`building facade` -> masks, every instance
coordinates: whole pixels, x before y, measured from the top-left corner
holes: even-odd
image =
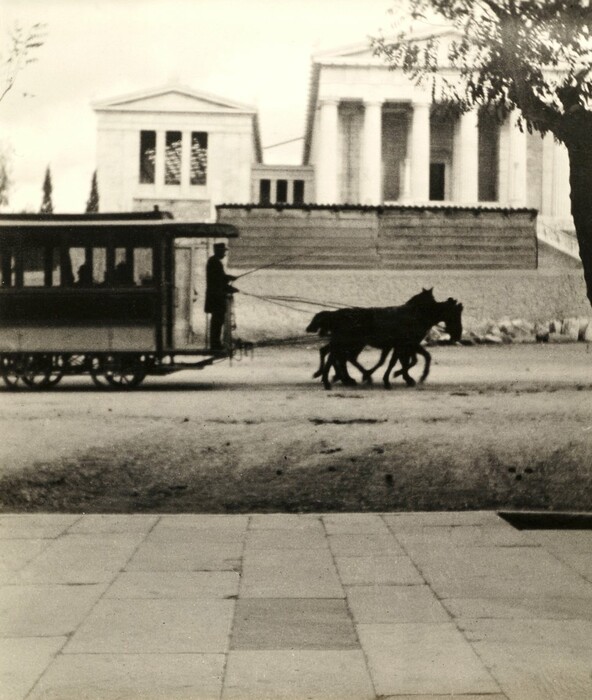
[[[314,56],[312,67],[303,162],[314,166],[317,203],[358,203],[367,205],[398,204],[450,203],[468,206],[481,204],[535,208],[546,225],[570,228],[569,173],[566,149],[549,135],[530,134],[519,128],[517,113],[510,113],[501,125],[484,111],[458,115],[444,105],[434,102],[429,91],[418,86],[401,70],[390,70],[372,51],[366,43]],[[443,29],[441,39],[444,45],[454,32]],[[454,80],[454,71],[445,71],[447,80]]]
[[[215,220],[215,205],[224,202],[245,202],[251,199],[251,167],[262,161],[257,114],[255,108],[185,87],[171,86],[106,100],[92,105],[98,117],[97,156],[98,182],[102,211],[142,211],[157,207],[171,211],[177,218],[207,221]]]

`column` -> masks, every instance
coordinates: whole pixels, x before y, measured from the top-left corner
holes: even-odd
[[[189,196],[190,184],[190,171],[191,149],[191,131],[182,131],[182,138],[181,161],[181,187],[186,196]]]
[[[411,197],[414,202],[429,202],[430,141],[430,103],[413,103],[413,108],[408,151],[411,164],[410,182],[411,186]]]
[[[517,124],[518,113],[515,109],[510,115],[509,120],[509,154],[508,163],[509,167],[508,178],[508,198],[510,207],[522,207],[526,206],[527,198],[527,181],[526,177],[527,169],[527,135],[526,130],[521,132]]]
[[[320,102],[319,130],[320,141],[318,151],[318,157],[315,164],[317,203],[328,204],[338,203],[338,99],[327,99]]]
[[[460,115],[455,126],[454,139],[453,166],[453,200],[465,204],[478,202],[479,151],[478,134],[478,114],[475,110]]]
[[[377,205],[382,203],[382,99],[373,101],[364,101],[364,121],[362,134],[360,195],[361,204]]]
[[[164,185],[165,163],[165,145],[166,141],[165,136],[165,132],[158,130],[156,134],[155,174],[155,187],[157,191],[162,191]]]

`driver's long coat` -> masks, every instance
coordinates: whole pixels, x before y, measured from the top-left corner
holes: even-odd
[[[206,267],[206,292],[204,309],[206,313],[224,313],[226,309],[226,300],[228,292],[231,291],[229,284],[234,278],[225,273],[222,260],[214,255],[208,259]]]

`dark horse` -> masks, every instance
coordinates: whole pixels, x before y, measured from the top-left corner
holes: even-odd
[[[429,301],[416,305],[407,305],[373,310],[362,323],[332,329],[328,356],[322,372],[323,383],[326,389],[330,388],[329,373],[331,365],[335,365],[340,376],[343,372],[347,361],[367,345],[382,349],[381,361],[369,370],[364,370],[364,376],[370,376],[384,361],[392,349],[392,356],[382,380],[386,388],[390,388],[390,374],[398,360],[402,366],[401,372],[408,386],[414,386],[416,382],[408,373],[421,342],[431,327],[441,322],[445,323],[451,342],[459,341],[462,334],[462,314],[463,306],[452,297],[443,302]],[[429,355],[427,351],[425,376],[429,367]]]
[[[428,289],[423,288],[421,292],[410,298],[403,306],[387,307],[357,307],[321,312],[315,315],[306,330],[310,332],[319,332],[323,337],[346,330],[351,333],[352,337],[358,333],[363,339],[376,324],[381,324],[394,310],[402,308],[418,308],[435,303],[433,288]],[[357,346],[352,342],[346,359],[360,371],[366,381],[371,381],[371,374],[375,369],[383,364],[391,348],[383,349],[379,363],[369,372],[358,362],[357,358],[366,345],[365,341],[361,340]],[[431,357],[428,351],[419,344],[410,354],[409,361],[409,368],[417,364],[417,354],[421,354],[425,359],[426,363],[420,381],[424,381],[429,372]],[[355,380],[348,374],[346,361],[339,366],[330,361],[328,369],[333,365],[337,372],[334,379],[338,379],[348,385],[356,385]],[[331,347],[329,343],[320,348],[320,366],[313,376],[318,377],[323,374],[326,359],[330,352]],[[394,374],[398,376],[401,371]]]

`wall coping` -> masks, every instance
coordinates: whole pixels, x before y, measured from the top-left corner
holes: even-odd
[[[250,211],[254,209],[259,210],[273,210],[277,211],[290,210],[313,211],[321,210],[334,212],[347,211],[375,212],[379,215],[386,211],[447,212],[466,211],[478,215],[482,213],[500,213],[506,215],[513,213],[530,214],[533,219],[538,215],[538,210],[533,208],[519,207],[506,207],[490,205],[478,206],[473,206],[450,204],[439,205],[425,204],[370,205],[350,204],[304,204],[300,205],[284,203],[278,204],[244,203],[225,203],[216,205],[216,209],[239,209]]]

